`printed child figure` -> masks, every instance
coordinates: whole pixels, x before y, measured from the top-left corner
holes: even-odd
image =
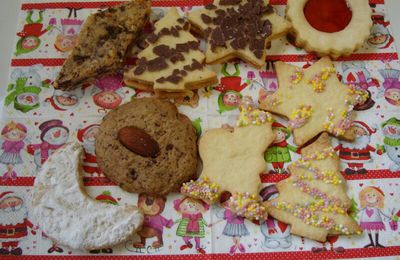
[[[146,240],[155,237],[156,239],[151,246],[156,249],[163,247],[163,233],[164,227],[168,228],[172,227],[174,223],[172,219],[168,219],[161,215],[165,207],[166,198],[160,196],[156,197],[144,194],[140,194],[138,198],[138,208],[143,212],[144,216],[144,221],[141,230],[137,233],[140,237],[140,241],[133,244],[134,248],[146,248]]]
[[[368,232],[370,243],[364,246],[364,248],[374,247],[378,247],[383,248],[384,246],[379,243],[379,231],[385,231],[386,229],[382,218],[389,221],[392,219],[382,212],[384,205],[384,200],[385,196],[383,191],[379,188],[374,186],[367,186],[360,191],[359,196],[360,204],[362,209],[359,211],[360,217],[360,226],[363,230]],[[375,242],[373,239],[373,235],[375,232]]]
[[[43,10],[40,10],[38,14],[38,18],[35,20],[32,19],[33,14],[33,10],[29,10],[26,17],[24,26],[22,31],[17,33],[17,36],[20,38],[17,43],[15,55],[18,56],[22,54],[31,52],[35,50],[39,47],[41,42],[40,37],[47,32],[53,28],[53,26],[49,25],[45,28],[43,28]]]
[[[227,72],[228,63],[222,64],[221,73],[225,76],[220,79],[220,84],[213,89],[217,90],[217,91],[221,92],[218,97],[218,105],[219,109],[218,112],[222,114],[223,112],[235,110],[239,107],[242,97],[241,91],[247,87],[251,83],[248,79],[246,82],[242,83],[242,78],[240,77],[240,73],[239,64],[236,63],[234,64],[235,72],[231,73]]]
[[[231,255],[235,254],[238,249],[242,253],[246,253],[245,246],[241,242],[241,237],[246,236],[250,234],[245,224],[245,220],[243,217],[239,216],[232,212],[228,206],[228,202],[230,197],[231,197],[231,193],[225,191],[220,198],[220,202],[224,209],[222,216],[216,215],[222,219],[208,226],[210,227],[221,222],[225,220],[226,222],[224,229],[222,233],[224,235],[232,238],[233,244],[230,248],[229,253]]]
[[[179,223],[176,233],[176,235],[182,237],[185,244],[180,247],[180,250],[183,250],[194,247],[190,240],[194,238],[195,244],[195,248],[199,253],[204,254],[207,252],[201,247],[201,238],[205,238],[205,228],[207,224],[203,217],[203,213],[209,209],[209,205],[201,200],[195,199],[188,197],[183,197],[183,198],[174,200],[174,209],[183,216],[182,218],[175,221],[175,223]]]
[[[1,146],[2,152],[0,156],[0,163],[7,165],[7,171],[3,175],[1,181],[6,181],[10,179],[14,181],[17,177],[17,174],[14,170],[15,165],[23,163],[21,156],[21,152],[25,146],[24,140],[27,135],[27,128],[22,124],[11,121],[5,125],[1,132],[2,140],[1,139],[2,144]]]
[[[288,144],[286,140],[290,137],[290,132],[288,128],[278,122],[274,122],[272,125],[273,130],[276,135],[275,139],[273,143],[267,150],[265,154],[265,161],[272,164],[273,170],[268,171],[271,174],[279,173],[282,174],[288,174],[284,166],[285,163],[291,162],[291,158],[290,151],[297,152],[297,147]]]
[[[60,32],[56,37],[55,41],[54,46],[58,51],[63,52],[68,52],[72,50],[76,46],[78,42],[78,36],[84,21],[85,20],[77,19],[77,10],[80,9],[72,8],[68,8],[69,12],[68,14],[68,18],[60,19],[61,28],[56,27],[54,28]],[[50,18],[50,24],[55,26],[57,22],[56,18]]]
[[[93,83],[95,87],[92,90],[92,95],[93,101],[95,105],[99,106],[98,112],[106,112],[110,109],[114,109],[119,106],[122,102],[125,95],[122,88],[124,86],[123,79],[122,75],[119,74],[115,75],[106,75],[99,79],[96,79]]]

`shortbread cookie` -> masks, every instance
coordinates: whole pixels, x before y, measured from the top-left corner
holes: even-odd
[[[218,201],[222,192],[228,192],[232,195],[229,202],[231,209],[237,214],[252,219],[264,218],[265,208],[261,206],[260,207],[258,193],[261,183],[259,175],[265,168],[265,163],[263,157],[264,153],[267,148],[274,140],[274,136],[271,126],[272,119],[271,114],[255,109],[255,105],[247,96],[240,107],[241,111],[241,115],[233,132],[224,128],[218,129],[214,129],[207,131],[199,141],[199,150],[200,156],[203,162],[203,169],[200,178],[196,181],[192,181],[183,185],[181,192],[186,195],[204,200],[210,203],[214,203]]]
[[[265,63],[266,53],[266,48],[272,39],[282,36],[290,29],[290,23],[275,13],[272,7],[267,3],[270,1],[256,0],[215,0],[213,3],[206,5],[204,9],[194,11],[189,14],[188,19],[193,26],[195,31],[207,39],[206,62],[207,64],[223,63],[234,58],[240,58],[258,68],[262,67]]]
[[[188,22],[180,16],[176,8],[172,7],[166,15],[155,24],[155,31],[147,37],[148,46],[143,51],[138,54],[138,58],[137,65],[124,74],[124,80],[126,85],[139,89],[149,91],[154,91],[157,98],[193,97],[193,90],[212,85],[217,83],[217,78],[216,73],[206,68],[203,63],[205,58],[204,54],[200,51],[198,40],[189,32],[190,26]]]
[[[350,217],[348,212],[352,205],[352,200],[346,195],[346,182],[340,172],[340,161],[333,148],[330,143],[330,137],[324,132],[314,143],[302,149],[302,158],[289,166],[290,177],[276,184],[279,193],[278,197],[265,203],[268,213],[278,220],[291,225],[291,232],[296,235],[323,242],[326,241],[327,235],[340,235],[361,234],[361,230],[355,220]]]
[[[32,206],[30,212],[35,221],[46,235],[59,244],[67,246],[73,249],[91,250],[111,247],[127,240],[134,234],[141,225],[143,221],[143,215],[137,207],[132,205],[114,205],[97,201],[89,197],[85,191],[82,179],[83,175],[82,163],[83,149],[79,143],[68,143],[49,157],[36,177],[33,192]]]
[[[330,56],[335,59],[341,56],[345,56],[349,55],[362,46],[365,40],[369,37],[372,26],[371,11],[368,0],[329,0],[324,1],[318,0],[287,0],[286,17],[292,24],[292,29],[291,34],[295,40],[296,45],[305,49],[306,51],[315,53],[320,56]]]
[[[190,120],[186,116],[179,113],[176,107],[172,103],[154,98],[135,99],[128,103],[121,106],[107,114],[103,119],[95,142],[97,161],[99,166],[104,174],[123,189],[129,192],[143,193],[157,195],[165,195],[173,191],[178,191],[181,184],[197,176],[197,139],[196,132]]]
[[[266,97],[262,102],[260,107],[270,112],[285,116],[289,119],[289,126],[293,131],[295,144],[301,146],[320,133],[325,131],[333,135],[341,137],[348,140],[354,140],[354,133],[351,131],[347,131],[351,126],[353,118],[353,108],[356,104],[364,102],[367,97],[366,92],[359,89],[354,86],[349,86],[340,82],[337,77],[335,67],[328,57],[322,58],[311,67],[304,69],[278,61],[275,64],[279,86],[278,90],[273,94]]]
[[[115,73],[123,67],[123,64],[128,47],[138,38],[139,33],[147,22],[150,12],[151,0],[132,0],[124,4],[106,9],[93,14],[87,18],[79,35],[79,44],[74,48],[69,56],[66,60],[57,78],[54,83],[54,87],[64,90],[68,90],[76,88],[80,84],[87,82],[100,75]]]

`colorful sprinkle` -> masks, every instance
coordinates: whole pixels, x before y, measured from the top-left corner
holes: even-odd
[[[231,196],[228,202],[228,206],[238,215],[244,217],[248,219],[253,219],[257,220],[262,219],[266,216],[266,211],[265,207],[261,204],[260,203],[256,195],[245,192],[246,193],[237,192]]]
[[[181,193],[185,194],[191,197],[198,198],[206,201],[210,203],[213,203],[218,201],[220,194],[220,189],[218,184],[209,182],[208,178],[204,177],[205,178],[199,178],[199,179],[195,181],[191,180],[191,181],[183,184],[181,188]]]
[[[293,186],[297,187],[298,188],[303,192],[308,194],[314,198],[317,202],[315,203],[318,205],[322,205],[325,207],[320,208],[320,211],[325,212],[327,212],[339,214],[344,214],[346,213],[346,209],[342,204],[340,200],[336,198],[331,198],[325,193],[321,191],[317,188],[312,187],[304,181],[299,179],[295,179],[293,182]]]
[[[345,234],[349,234],[349,230],[341,224],[336,224],[334,219],[328,217],[322,214],[326,213],[330,213],[328,210],[322,211],[322,208],[325,208],[323,202],[319,201],[316,202],[300,204],[293,204],[285,202],[275,202],[271,205],[276,208],[287,212],[298,218],[306,224],[316,227],[323,228],[327,230],[333,230]],[[333,206],[330,210],[337,210]],[[319,212],[321,214],[315,214]]]
[[[292,111],[292,112],[289,118],[290,119],[289,123],[289,127],[292,129],[298,128],[302,126],[306,123],[307,119],[311,117],[313,111],[312,106],[308,105],[301,105],[300,107]]]
[[[279,99],[275,97],[273,99],[272,97],[270,101],[270,105],[273,109],[274,108],[282,103],[283,102]]]
[[[245,96],[242,101],[240,107],[239,105],[240,113],[240,114],[237,121],[237,126],[243,127],[241,126],[256,125],[261,125],[265,123],[271,123],[273,120],[272,115],[269,113],[258,109],[258,104],[257,104],[253,101],[251,97],[247,96]]]
[[[315,74],[312,78],[307,81],[307,83],[312,85],[314,91],[318,93],[319,93],[325,90],[326,84],[327,79],[329,78],[331,74],[336,73],[336,69],[333,67],[326,67],[328,68],[323,68],[320,73]]]
[[[291,83],[294,85],[298,84],[303,78],[304,72],[302,69],[298,68],[297,67],[295,74],[291,75],[290,78]]]

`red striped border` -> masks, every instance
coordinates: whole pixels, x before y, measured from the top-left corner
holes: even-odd
[[[379,60],[377,61],[386,60],[398,60],[398,56],[397,52],[392,52],[394,53],[355,53],[349,56],[345,57],[341,57],[336,60],[339,61],[343,61],[364,60]],[[269,61],[276,61],[278,60],[286,62],[312,61],[318,59],[318,57],[312,54],[284,54],[282,55],[267,55],[266,60]]]
[[[358,180],[379,179],[385,179],[396,178],[400,178],[400,171],[394,172],[392,172],[387,169],[381,169],[379,170],[368,170],[368,173],[364,175],[365,174],[360,174],[348,175],[341,172],[343,176],[346,180]],[[289,177],[289,174],[272,174],[264,173],[260,175],[260,176],[262,183],[275,183],[285,179]]]
[[[20,67],[31,66],[37,64],[41,64],[44,66],[54,67],[55,66],[62,66],[65,60],[66,59],[60,58],[39,58],[35,59],[31,58],[29,59],[12,59],[11,64],[12,67]],[[379,61],[384,60],[398,60],[398,54],[394,52],[395,53],[363,53],[359,54],[357,53],[347,57],[341,57],[336,61],[342,61],[365,60],[375,60]],[[291,54],[286,55],[271,55],[267,56],[266,61],[276,61],[278,60],[286,62],[297,62],[315,60],[317,56],[310,54]],[[126,64],[131,64],[133,59],[128,59]]]
[[[363,174],[347,175],[342,172],[342,174],[346,180],[357,180],[380,179],[385,179],[396,178],[400,179],[400,171],[392,172],[387,169],[381,169],[379,170],[368,170],[368,173],[364,175]],[[106,177],[84,177],[83,180],[85,186],[117,186]],[[15,181],[9,180],[5,181],[0,181],[0,186],[33,186],[35,177],[31,176],[29,177],[18,177]],[[275,174],[261,173],[260,176],[262,183],[275,183],[285,179],[290,175],[286,174]]]
[[[103,8],[117,5],[122,3],[125,1],[102,1],[100,2],[59,2],[37,3],[23,3],[21,6],[21,10],[39,9],[50,9],[73,8],[79,8],[92,9]],[[185,6],[202,6],[212,2],[212,0],[166,0],[152,0],[152,6],[157,7]],[[275,5],[286,5],[288,0],[270,0],[270,4]],[[384,4],[384,0],[370,0],[370,4]]]
[[[14,67],[20,67],[31,66],[37,64],[42,64],[43,66],[47,66],[51,67],[56,66],[62,66],[65,60],[64,58],[39,58],[35,59],[32,58],[28,59],[12,59],[11,62],[11,66]]]
[[[58,2],[36,3],[23,3],[21,6],[21,10],[42,9],[57,9],[69,8],[92,9],[96,9],[109,7],[117,5],[122,3],[126,1],[102,1],[100,2]],[[152,0],[152,6],[155,7],[190,6],[203,6],[205,1],[201,0]]]
[[[35,177],[31,176],[27,177],[16,177],[18,178],[14,181],[9,179],[6,181],[4,181],[0,180],[0,186],[33,186]]]
[[[197,254],[177,255],[124,255],[96,256],[96,259],[165,259],[177,260],[208,259],[216,260],[219,259],[226,259],[228,258],[244,260],[266,259],[266,257],[273,259],[326,259],[349,258],[355,258],[376,257],[400,255],[400,246],[391,246],[393,247],[379,248],[361,248],[347,249],[342,253],[337,253],[333,251],[328,251],[320,253],[314,253],[310,251],[300,251],[278,252],[251,253],[241,254],[236,254],[232,256],[228,254],[211,254],[201,255]],[[87,259],[92,256],[63,256],[41,255],[24,255],[19,257],[19,259],[51,259],[64,258],[68,257],[68,259]]]

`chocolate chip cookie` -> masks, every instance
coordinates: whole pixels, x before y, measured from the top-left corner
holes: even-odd
[[[195,130],[189,118],[179,113],[176,107],[172,103],[152,98],[144,98],[134,100],[117,108],[105,116],[96,137],[96,153],[98,164],[106,176],[126,191],[159,195],[165,195],[173,191],[178,191],[182,183],[197,177],[197,139]]]

